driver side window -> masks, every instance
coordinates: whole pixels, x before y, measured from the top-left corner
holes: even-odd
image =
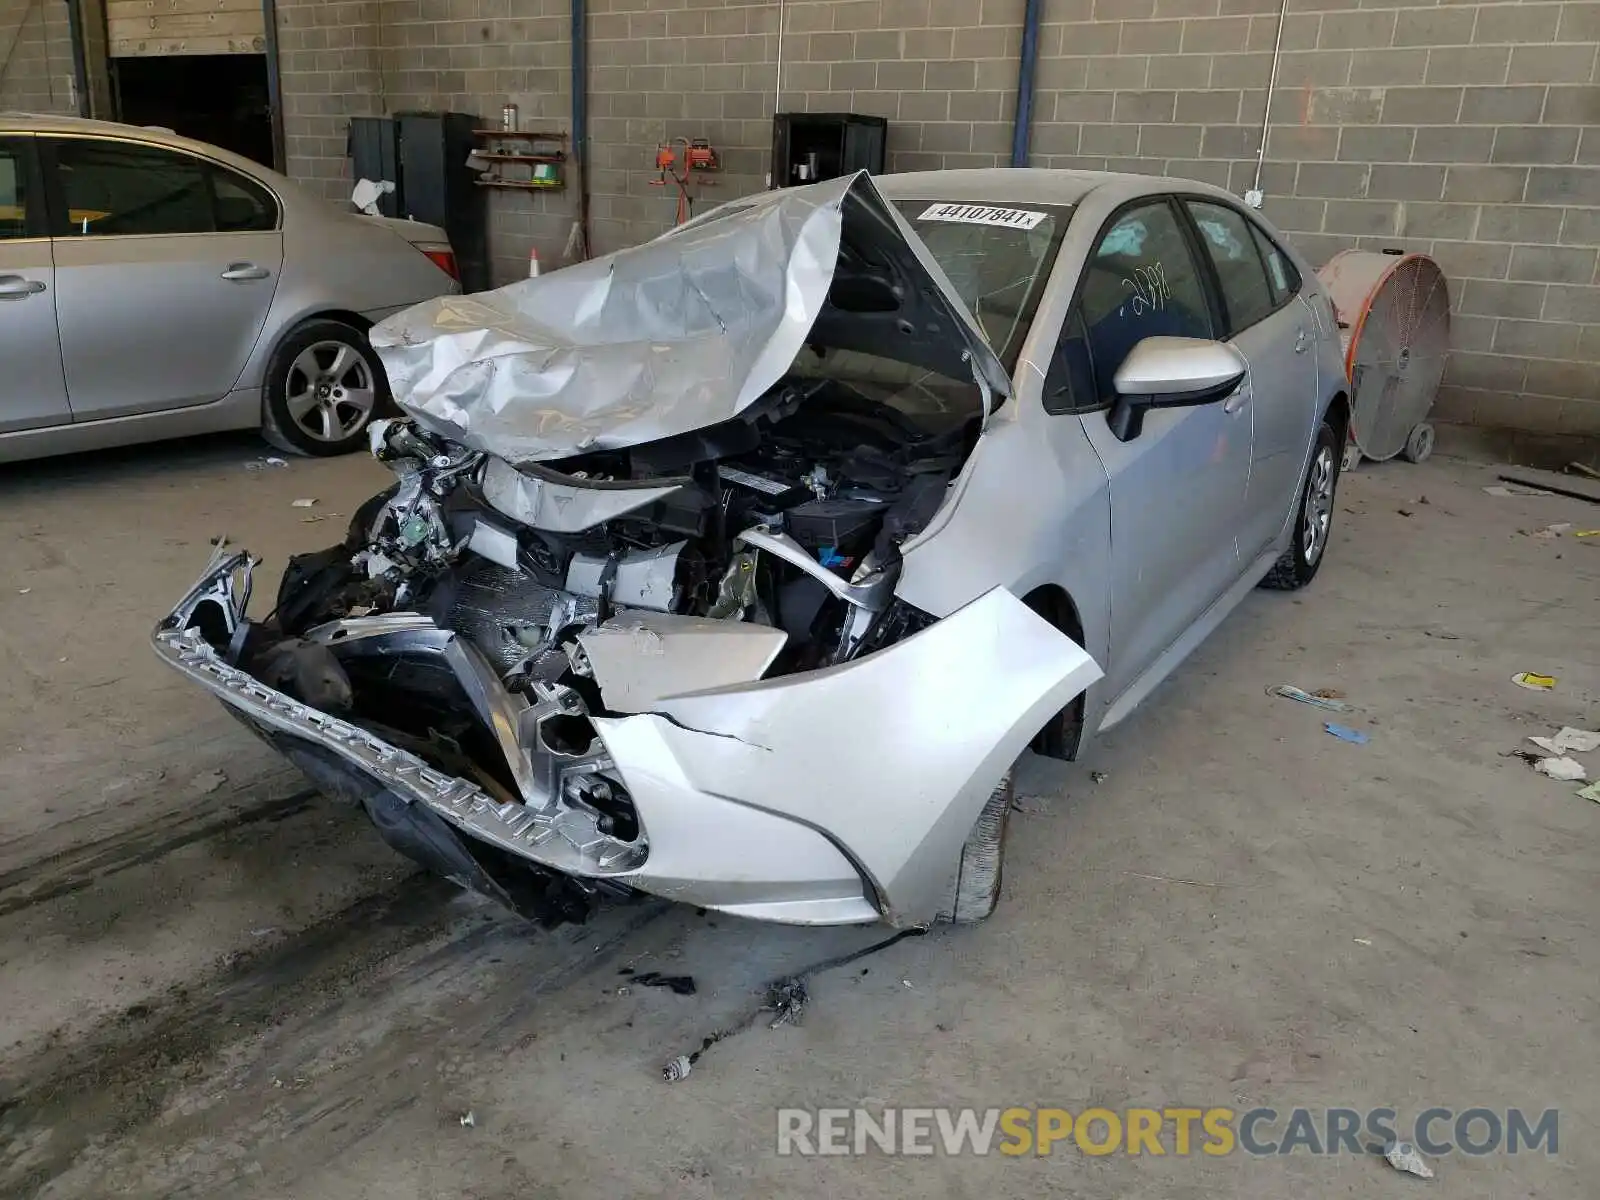
[[[1050,412],[1091,411],[1108,406],[1114,396],[1113,378],[1134,345],[1150,336],[1179,336],[1208,339],[1215,337],[1207,296],[1189,242],[1167,200],[1154,200],[1123,211],[1111,220],[1084,268],[1077,302],[1067,321],[1045,386],[1046,406]]]

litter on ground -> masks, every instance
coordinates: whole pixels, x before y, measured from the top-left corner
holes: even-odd
[[[1368,735],[1361,731],[1333,723],[1325,723],[1324,727],[1327,732],[1343,741],[1359,745],[1365,744],[1370,740]]]
[[[1521,687],[1531,690],[1549,691],[1553,689],[1557,681],[1557,677],[1529,672],[1519,672],[1511,677],[1511,681]]]
[[[1563,755],[1570,752],[1587,753],[1600,747],[1600,732],[1582,730],[1570,727],[1563,727],[1553,737],[1530,736],[1528,740],[1543,749],[1554,755]]]
[[[1354,706],[1345,703],[1332,694],[1333,689],[1321,689],[1309,692],[1289,684],[1279,684],[1266,689],[1268,695],[1290,699],[1328,711],[1343,713],[1354,711]]]
[[[1541,759],[1534,764],[1534,769],[1540,773],[1560,781],[1573,782],[1585,781],[1587,777],[1585,768],[1577,760],[1567,757],[1548,757]]]
[[[1434,1178],[1434,1173],[1414,1147],[1408,1143],[1401,1142],[1391,1146],[1385,1152],[1385,1160],[1396,1170],[1425,1179]]]
[[[310,508],[315,506],[318,502],[316,498],[298,498],[292,501],[292,507],[297,508]]]

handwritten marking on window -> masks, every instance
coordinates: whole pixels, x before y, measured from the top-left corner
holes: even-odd
[[[1133,317],[1140,317],[1149,312],[1160,311],[1165,308],[1172,293],[1165,276],[1163,264],[1159,260],[1149,265],[1135,269],[1132,278],[1123,277],[1122,287],[1131,294],[1119,309],[1119,316],[1125,316],[1131,308]]]

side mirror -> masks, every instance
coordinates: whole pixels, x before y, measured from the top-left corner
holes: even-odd
[[[1113,379],[1116,397],[1107,419],[1113,435],[1126,443],[1142,432],[1143,415],[1148,409],[1197,406],[1220,400],[1232,393],[1247,373],[1247,363],[1232,347],[1216,341],[1181,337],[1155,336],[1142,339],[1129,353]]]

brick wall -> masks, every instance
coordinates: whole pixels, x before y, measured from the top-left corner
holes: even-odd
[[[0,0],[0,111],[24,111],[42,113],[77,113],[66,0]]]
[[[1443,0],[1290,0],[1262,180],[1267,212],[1318,263],[1342,246],[1408,247],[1436,254],[1453,282],[1455,348],[1437,410],[1441,419],[1541,432],[1600,433],[1600,1],[1460,3]],[[1242,191],[1253,182],[1280,0],[1045,0],[1033,165],[1171,173],[1209,180]],[[510,98],[530,117],[567,126],[566,0],[375,0],[327,4],[280,0],[291,171],[344,194],[344,119],[355,113],[445,105],[493,115]],[[765,185],[776,72],[779,6],[704,0],[591,0],[592,228],[600,252],[642,240],[671,224],[674,193],[650,186],[654,145],[675,136],[710,138],[727,168],[703,202],[726,200]],[[859,111],[890,118],[890,170],[1003,165],[1008,159],[1023,0],[793,0],[784,6],[782,108]],[[530,242],[551,262],[571,225],[571,195],[495,195],[493,236],[500,279],[521,273]]]

